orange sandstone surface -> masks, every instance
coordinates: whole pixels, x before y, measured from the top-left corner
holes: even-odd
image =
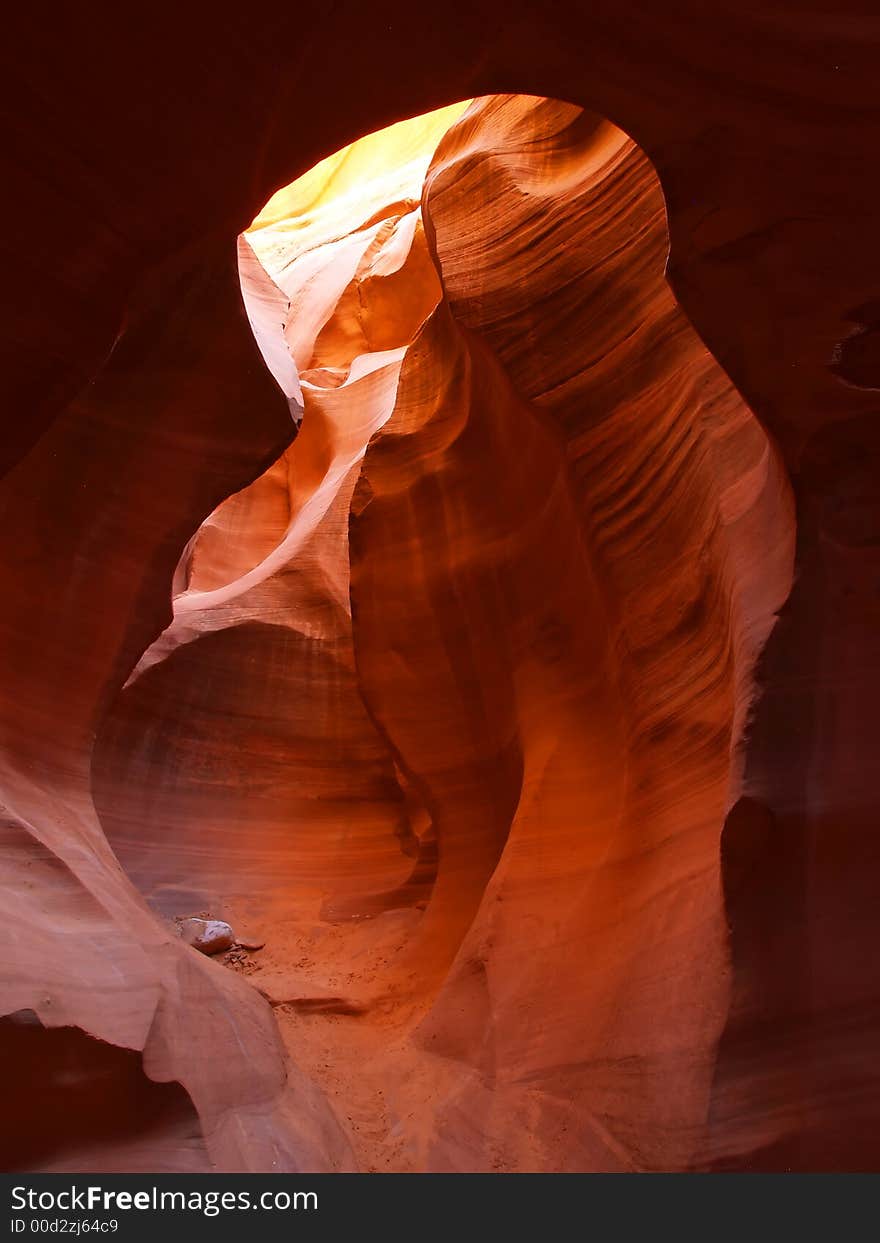
[[[0,618],[5,684],[0,780],[7,945],[0,991],[0,1043],[27,1071],[12,1092],[4,1169],[85,1170],[633,1171],[760,1167],[799,1130],[807,1059],[787,1076],[773,1047],[760,1054],[785,1108],[757,1109],[754,1028],[769,1013],[798,1045],[800,1000],[768,894],[747,886],[756,869],[785,896],[783,844],[746,743],[767,735],[756,668],[794,582],[796,511],[782,450],[697,332],[666,280],[670,226],[656,166],[624,131],[584,107],[531,95],[491,95],[444,107],[351,143],[272,196],[232,249],[210,232],[156,262],[134,288],[113,350],[1,480],[0,556],[12,590]],[[174,920],[201,913],[228,922],[248,948],[209,959],[181,941]],[[862,528],[845,508],[826,537],[857,546]],[[821,476],[837,450],[817,446],[807,466]],[[807,1143],[804,1167],[823,1163]]]

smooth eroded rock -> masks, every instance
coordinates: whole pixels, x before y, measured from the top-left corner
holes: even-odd
[[[207,955],[215,955],[231,948],[235,940],[233,930],[229,924],[220,920],[197,918],[188,918],[180,922],[179,931],[181,938],[192,947]]]

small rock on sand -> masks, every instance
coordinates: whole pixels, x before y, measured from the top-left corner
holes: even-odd
[[[185,942],[206,955],[218,954],[231,948],[235,941],[234,933],[230,925],[223,921],[210,919],[191,917],[179,921],[178,926],[179,934]]]

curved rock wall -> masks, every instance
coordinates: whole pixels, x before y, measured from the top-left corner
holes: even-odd
[[[327,18],[275,15],[262,27],[217,12],[211,22],[150,12],[122,56],[119,30],[10,21],[15,128],[2,152],[14,189],[2,244],[8,287],[17,291],[2,372],[10,417],[3,435],[2,799],[7,840],[2,882],[14,933],[2,984],[2,1007],[138,1052],[149,1079],[181,1083],[199,1118],[200,1138],[180,1142],[194,1115],[173,1104],[146,1161],[239,1168],[336,1167],[464,1168],[711,1165],[717,1168],[875,1168],[877,983],[865,951],[876,930],[875,799],[869,760],[876,696],[876,387],[871,378],[875,30],[863,14],[769,13],[745,7],[498,6],[480,1],[451,23],[394,8],[380,31],[361,6],[337,7],[334,73],[326,72]],[[555,107],[527,123],[507,100],[491,104],[504,139],[476,151],[484,104],[453,128],[428,177],[423,213],[445,297],[403,362],[397,406],[368,455],[353,510],[355,637],[348,635],[345,580],[323,542],[290,596],[279,596],[274,573],[248,585],[267,596],[216,627],[198,600],[183,643],[169,593],[225,592],[281,545],[295,509],[278,460],[305,394],[275,341],[279,398],[250,335],[231,258],[233,240],[274,188],[363,131],[465,96],[528,90],[594,107],[633,134],[660,174],[670,223],[669,277],[687,315],[780,446],[798,498],[798,572],[794,591],[763,657],[743,768],[734,750],[751,703],[750,670],[784,586],[786,512],[775,456],[663,286],[662,204],[648,165],[610,127]],[[279,790],[279,749],[342,804],[345,746],[366,759],[352,839],[370,862],[362,878],[347,877],[338,836],[326,886],[316,836],[301,835],[297,868],[312,869],[308,919],[322,912],[319,956],[291,989],[288,946],[263,970],[276,1015],[243,980],[185,950],[147,908],[105,844],[102,822],[145,894],[171,884],[211,898],[243,859],[208,778],[160,728],[157,822],[207,827],[219,846],[217,863],[182,836],[182,871],[145,851],[134,827],[148,815],[131,750],[149,719],[176,727],[240,711],[233,696],[174,704],[166,672],[178,661],[193,692],[215,655],[232,683],[274,649],[294,690],[312,660],[339,703],[365,708],[353,734],[317,730],[307,713],[273,734],[278,698],[264,676],[251,732],[266,815],[246,800],[234,813],[267,836],[245,862],[241,902],[272,873],[291,790]],[[566,465],[568,514],[552,560],[584,566],[593,649],[571,652],[565,630],[537,643],[541,669],[566,668],[567,684],[529,672],[540,605],[489,588],[478,550],[529,496],[527,465],[503,439],[508,405],[532,446],[537,481]],[[572,891],[549,928],[527,923],[543,874],[570,876],[569,854],[537,851],[524,790],[557,828],[595,789],[564,774],[609,749],[628,757],[625,791],[605,781],[608,808],[589,811],[622,826],[594,903]],[[392,622],[405,618],[415,584],[437,613],[468,617],[467,639],[443,626],[416,633],[417,675],[389,648],[387,685],[371,660],[380,599]],[[608,726],[597,740],[568,729],[545,781],[539,773],[552,702],[573,703],[593,684]],[[487,497],[462,475],[455,446],[470,437],[508,460],[509,486]],[[544,1024],[529,1015],[521,925],[535,931],[535,973],[548,994],[582,998]],[[458,359],[481,403],[456,393],[457,430],[432,406],[438,358]],[[543,246],[557,196],[609,246]],[[470,688],[477,653],[492,673],[476,704],[454,696],[434,720],[425,710],[434,686]],[[332,1019],[346,1037],[319,1072],[323,1003],[367,1011]],[[218,505],[269,469],[258,531],[243,507]],[[394,505],[405,507],[407,572],[396,587],[389,571]],[[229,1057],[202,1058],[192,1023],[196,1012],[227,1035]],[[442,557],[419,566],[417,550],[437,548],[427,520],[453,496]],[[515,522],[502,550],[508,584],[531,563]],[[722,850],[732,973],[729,1012],[717,843],[726,811]],[[358,336],[327,334],[315,366],[337,367]],[[107,1127],[66,1141],[80,1164],[106,1144]],[[355,1102],[344,1069],[359,1058],[376,1092]],[[570,939],[610,947],[588,980]],[[665,1067],[682,1097],[668,1117],[653,1085]],[[669,1043],[638,1016],[654,988]],[[511,1119],[538,1141],[526,1150],[497,1141]],[[313,621],[305,635],[280,614],[294,595]],[[344,529],[348,501],[341,484],[324,513]],[[94,1074],[94,1049],[74,1043],[64,1055]],[[406,449],[438,435],[437,454],[413,463]],[[627,919],[618,938],[606,934],[622,892]],[[414,1099],[422,1111],[402,1142],[398,1122]],[[651,516],[666,533],[660,548],[637,528]],[[625,887],[639,840],[656,844]],[[491,931],[506,901],[517,933]],[[263,287],[270,322],[286,297]],[[660,858],[680,896],[662,893]],[[455,713],[475,743],[463,755]],[[381,1102],[391,1072],[401,1099]],[[694,936],[708,963],[697,979]]]
[[[664,203],[653,170],[620,130],[572,106],[519,97],[495,97],[409,127],[428,151],[417,161],[396,143],[384,153],[389,173],[345,181],[365,163],[357,145],[309,182],[279,193],[241,244],[242,282],[257,340],[283,385],[278,339],[297,367],[286,388],[303,428],[287,452],[249,488],[224,502],[189,542],[176,576],[174,620],[142,658],[97,737],[92,785],[104,830],[130,876],[165,916],[207,908],[272,942],[255,980],[279,1008],[292,1059],[309,1063],[296,1027],[285,1028],[286,1007],[352,1014],[363,1032],[392,1031],[422,1083],[438,1083],[429,1109],[410,1109],[411,1082],[397,1090],[392,1060],[375,1058],[373,1082],[408,1126],[405,1159],[420,1168],[684,1168],[701,1148],[714,1055],[728,1003],[718,839],[725,812],[739,791],[738,745],[751,695],[751,667],[790,585],[792,513],[775,452],[668,292]],[[293,973],[285,942],[309,922],[343,926],[338,943],[306,938],[315,968]],[[325,1086],[331,1104],[345,1117],[356,1089]],[[383,169],[383,150],[367,151],[373,171]]]
[[[455,1058],[464,1067],[461,1087],[443,1105],[428,1160],[468,1169],[487,1145],[508,1168],[680,1168],[701,1144],[715,1046],[726,1012],[727,972],[718,847],[720,825],[740,786],[737,746],[750,700],[752,664],[790,587],[792,507],[775,450],[689,326],[664,283],[665,221],[659,187],[647,161],[621,132],[574,107],[517,97],[476,103],[443,141],[428,176],[424,202],[447,300],[406,357],[394,416],[370,447],[352,507],[352,593],[358,666],[366,698],[425,798],[438,833],[440,874],[422,933],[445,981],[417,1037],[435,1057]]]

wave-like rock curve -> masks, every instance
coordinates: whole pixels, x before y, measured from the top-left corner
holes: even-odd
[[[94,385],[58,419],[5,483],[4,553],[26,573],[43,537],[42,619],[60,590],[63,615],[78,620],[64,646],[24,619],[33,597],[8,612],[23,716],[54,720],[38,753],[9,737],[2,786],[22,870],[7,873],[21,930],[3,1008],[140,1055],[145,1082],[181,1085],[149,1145],[94,1157],[120,1168],[156,1157],[177,1168],[684,1169],[706,1162],[717,1054],[730,1006],[730,961],[719,848],[725,817],[743,793],[742,741],[755,696],[755,663],[791,587],[794,511],[779,452],[688,321],[666,282],[667,224],[659,178],[643,152],[614,125],[574,105],[521,96],[491,96],[409,124],[387,174],[365,182],[361,160],[390,154],[371,138],[274,198],[239,245],[238,265],[207,251],[171,261],[132,306],[126,331]],[[255,971],[244,978],[181,945],[168,920],[203,907],[267,939]],[[76,502],[80,486],[101,496],[101,518]],[[63,715],[51,712],[58,680],[71,688]]]

